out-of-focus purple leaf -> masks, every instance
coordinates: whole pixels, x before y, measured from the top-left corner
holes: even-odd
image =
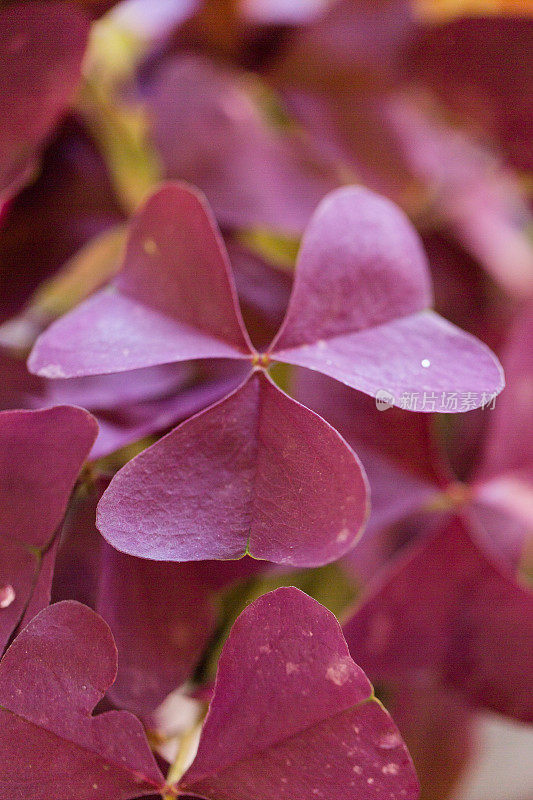
[[[54,538],[49,546],[40,556],[40,561],[37,574],[28,603],[24,611],[24,614],[19,624],[19,630],[23,629],[31,619],[35,616],[50,603],[55,563],[60,537],[59,532]]]
[[[500,561],[493,560],[478,544],[473,534],[462,521],[455,519],[436,534],[417,545],[382,577],[344,629],[351,652],[374,681],[392,680],[422,672],[439,677],[449,686],[461,692],[473,706],[494,710],[527,721],[533,718],[531,677],[533,673],[533,645],[530,632],[533,621],[533,593],[516,582]]]
[[[39,566],[37,556],[20,543],[6,538],[2,535],[0,539],[0,648],[2,652],[12,633],[16,628],[30,599]]]
[[[242,381],[242,373],[239,369],[234,375],[229,370],[227,376],[208,381],[200,381],[195,385],[181,390],[176,396],[166,397],[140,402],[129,406],[116,408],[109,413],[97,415],[99,426],[99,435],[91,452],[91,459],[98,459],[141,439],[172,427],[225,396]]]
[[[136,556],[158,560],[192,560],[240,558],[248,551],[253,557],[300,566],[318,566],[340,557],[355,544],[366,516],[366,482],[358,459],[336,431],[319,417],[282,393],[262,371],[255,371],[233,394],[186,422],[127,464],[116,476],[99,504],[97,524],[104,536],[115,548]]]
[[[149,367],[125,373],[56,380],[51,380],[31,375],[22,361],[0,350],[0,409],[25,408],[32,409],[47,408],[60,403],[81,405],[94,413],[99,425],[98,435],[89,456],[91,460],[99,459],[141,439],[169,428],[223,397],[240,383],[246,371],[234,362],[220,362],[217,368],[193,382],[194,372],[189,365],[177,364]]]
[[[218,67],[204,59],[188,55],[179,55],[163,65],[155,76],[148,99],[154,121],[154,137],[168,177],[185,180],[199,186],[206,194],[221,225],[239,228],[269,228],[289,234],[300,234],[320,199],[338,184],[334,174],[322,161],[318,153],[288,127],[278,129],[275,122],[269,121],[254,98],[254,84],[230,70]]]
[[[2,235],[0,239],[0,288],[2,295],[0,318],[2,322],[17,312],[22,312],[23,322],[33,330],[41,331],[43,311],[50,314],[50,293],[31,298],[33,293],[43,280],[54,274],[87,243],[107,229],[123,221],[123,216],[115,201],[104,164],[95,147],[78,121],[70,118],[63,124],[54,140],[44,153],[39,177],[13,200],[2,223]],[[70,288],[63,284],[66,292],[61,299],[63,306],[68,306],[69,298],[82,288],[78,285]],[[82,283],[85,289],[95,278],[94,260],[90,277],[88,265]],[[38,308],[32,307],[31,299],[36,301]],[[34,318],[34,311],[38,311],[38,320]],[[29,299],[31,307],[24,307]],[[57,313],[58,305],[52,310]]]
[[[3,121],[0,132],[0,202],[9,193],[16,192],[30,176],[41,147],[73,96],[81,74],[81,64],[89,33],[89,23],[85,16],[68,4],[59,2],[28,2],[0,10],[0,105],[2,109]]]
[[[507,378],[507,388],[490,413],[483,451],[472,480],[472,492],[478,513],[489,528],[492,539],[500,544],[514,564],[519,560],[525,545],[531,539],[533,528],[533,306],[526,306],[515,320],[502,355],[502,360]]]
[[[424,83],[467,125],[497,140],[502,150],[519,169],[527,170],[532,168],[531,138],[533,131],[533,78],[529,65],[529,56],[533,42],[533,20],[525,14],[465,15],[458,19],[438,25],[427,25],[420,29],[411,46],[404,63],[404,68],[409,79]],[[450,80],[445,64],[453,64],[454,79]]]
[[[29,361],[31,370],[45,377],[71,377],[125,371],[157,364],[207,357],[230,358],[247,358],[250,354],[250,343],[241,318],[228,260],[220,235],[202,197],[191,189],[180,184],[168,184],[152,195],[136,216],[130,232],[123,269],[113,284],[52,325],[37,341]]]
[[[475,712],[469,707],[462,696],[436,682],[426,681],[422,678],[411,682],[400,681],[393,686],[386,686],[387,705],[410,752],[421,786],[420,800],[446,800],[454,796],[452,792],[469,767],[477,749],[476,722]]]
[[[432,421],[429,415],[402,410],[394,407],[378,410],[374,399],[308,370],[299,369],[290,387],[297,399],[329,421],[361,458],[370,485],[371,507],[369,519],[358,545],[347,557],[359,577],[365,580],[372,577],[388,555],[391,543],[386,529],[420,509],[441,491],[445,491],[453,477],[440,451],[432,431]]]
[[[138,797],[151,790],[163,791],[164,780],[150,751],[140,722],[127,712],[111,712],[91,717],[92,710],[114,679],[117,666],[116,650],[110,630],[103,620],[89,609],[72,600],[46,608],[30,622],[7,651],[0,665],[0,700],[1,736],[0,789],[3,797],[22,800],[30,796],[36,800],[49,800],[51,791],[57,800],[107,800],[111,797],[121,800]]]
[[[414,395],[419,402],[414,411],[449,411],[446,401],[447,392],[470,393],[475,408],[503,389],[503,375],[498,362],[486,346],[429,310],[431,292],[426,260],[417,234],[401,211],[387,200],[361,188],[350,187],[336,191],[321,203],[306,231],[299,255],[295,281],[285,321],[271,347],[272,358],[319,371],[373,396],[382,391],[390,393],[393,404],[401,407],[405,397]]]
[[[128,556],[104,544],[100,565],[101,574],[97,609],[111,627],[121,657],[117,679],[108,696],[120,707],[124,707],[143,715],[150,713],[171,691],[179,687],[189,678],[214,630],[215,612],[212,597],[202,579],[201,565],[149,561]]]
[[[533,401],[533,304],[523,309],[515,319],[502,355],[502,363],[505,370],[507,387],[491,412],[483,456],[475,480],[479,482],[504,474],[528,475],[533,485],[533,414],[531,413]]]
[[[110,481],[101,477],[89,492],[80,493],[71,505],[63,529],[54,577],[53,600],[76,599],[98,611],[110,626],[115,636],[119,656],[117,679],[107,694],[115,705],[141,715],[143,719],[152,719],[152,713],[166,696],[190,678],[213,631],[216,592],[234,582],[250,577],[261,569],[261,563],[249,558],[236,562],[161,563],[123,555],[109,546],[95,528],[96,504]]]
[[[434,196],[433,202],[439,216],[444,219],[457,238],[487,269],[502,286],[519,299],[533,297],[533,248],[529,234],[533,218],[527,199],[513,173],[504,167],[490,150],[458,130],[432,119],[420,106],[404,97],[394,97],[386,102],[385,116],[404,154],[406,161],[416,176],[432,189]]]
[[[283,270],[275,268],[264,259],[236,241],[231,239],[227,244],[235,279],[236,286],[244,319],[253,344],[260,351],[266,349],[282,323],[290,295],[292,283],[292,276]]]
[[[418,798],[418,783],[406,748],[390,716],[373,698],[371,686],[361,669],[352,661],[335,617],[322,606],[297,589],[283,588],[262,596],[243,612],[234,625],[220,658],[214,695],[204,727],[195,760],[178,785],[179,789],[217,800],[243,800],[252,796],[260,800],[277,796],[305,800],[311,796],[333,798]]]

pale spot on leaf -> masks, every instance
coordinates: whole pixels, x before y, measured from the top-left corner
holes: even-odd
[[[351,675],[353,670],[351,658],[347,657],[342,658],[338,658],[330,664],[326,672],[326,678],[338,686],[344,685]]]

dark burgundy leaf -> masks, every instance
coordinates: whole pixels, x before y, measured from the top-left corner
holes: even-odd
[[[82,409],[68,406],[58,406],[47,410],[31,411],[17,410],[0,412],[0,517],[1,535],[31,547],[42,548],[48,543],[62,518],[71,492],[81,467],[96,437],[97,425],[93,417]]]
[[[57,540],[54,535],[64,515],[71,492],[81,467],[89,452],[97,434],[97,425],[91,415],[79,408],[59,406],[45,411],[6,411],[0,413],[0,649],[4,648],[10,636],[19,624],[23,625],[49,602]]]

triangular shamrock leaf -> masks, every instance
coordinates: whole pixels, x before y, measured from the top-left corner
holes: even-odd
[[[333,615],[317,602],[296,588],[282,588],[263,596],[249,606],[236,621],[220,657],[215,689],[194,762],[178,784],[178,789],[211,800],[268,800],[275,797],[303,800],[318,798],[413,800],[418,797],[418,783],[408,752],[391,718],[374,697],[370,683],[360,668],[351,659],[339,625]]]
[[[98,507],[97,524],[104,537],[118,550],[144,558],[177,561],[240,558],[247,552],[254,557],[299,566],[317,566],[339,558],[355,544],[366,516],[366,482],[358,459],[335,430],[321,418],[281,392],[263,371],[257,370],[230,396],[189,420],[128,463],[114,478]]]
[[[4,648],[10,636],[22,618],[27,621],[48,603],[55,555],[54,535],[64,515],[70,495],[81,467],[88,455],[97,434],[97,424],[93,417],[81,408],[60,406],[42,411],[6,411],[0,413],[0,548],[2,555],[0,562],[0,649]]]
[[[163,363],[201,358],[251,358],[251,346],[242,321],[227,255],[210,211],[204,199],[191,188],[180,184],[167,184],[151,196],[135,217],[130,231],[123,268],[114,282],[56,322],[38,339],[29,361],[31,370],[45,377],[72,377],[125,371]]]
[[[462,692],[471,704],[495,710],[530,722],[533,718],[533,644],[530,633],[533,622],[533,593],[517,583],[504,567],[481,549],[473,534],[462,521],[455,519],[436,535],[415,546],[414,551],[402,557],[380,581],[343,629],[351,652],[375,681],[392,679],[423,671],[433,672],[448,685]]]
[[[418,236],[403,213],[391,202],[362,188],[347,187],[332,193],[319,206],[305,232],[299,254],[294,286],[285,320],[269,351],[273,359],[314,369],[375,397],[380,390],[388,392],[394,405],[405,405],[407,396],[416,395],[417,404],[408,406],[413,411],[447,411],[446,395],[450,393],[471,393],[474,408],[503,389],[503,374],[496,359],[485,345],[429,310],[431,294],[427,264]]]
[[[109,627],[96,613],[74,601],[66,601],[47,608],[34,618],[11,645],[0,664],[0,795],[11,800],[51,800],[103,800],[136,798],[151,791],[162,791],[164,780],[149,749],[141,723],[128,712],[111,712],[91,717],[91,712],[114,679],[117,667],[116,650]]]
[[[30,2],[0,10],[0,104],[3,120],[0,130],[0,209],[5,198],[18,189],[29,177],[40,147],[71,100],[81,75],[81,66],[89,31],[89,21],[69,4],[57,2],[45,3]]]

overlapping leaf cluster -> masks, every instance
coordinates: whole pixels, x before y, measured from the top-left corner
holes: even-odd
[[[533,487],[533,243],[528,181],[533,92],[527,64],[533,29],[529,14],[450,12],[450,4],[337,0],[318,2],[51,2],[14,0],[0,8],[0,261],[0,797],[12,800],[126,800],[130,798],[413,800],[473,797],[461,784],[475,753],[475,731],[488,712],[524,726],[533,721],[533,595],[530,588]],[[489,800],[515,800],[505,786]]]

